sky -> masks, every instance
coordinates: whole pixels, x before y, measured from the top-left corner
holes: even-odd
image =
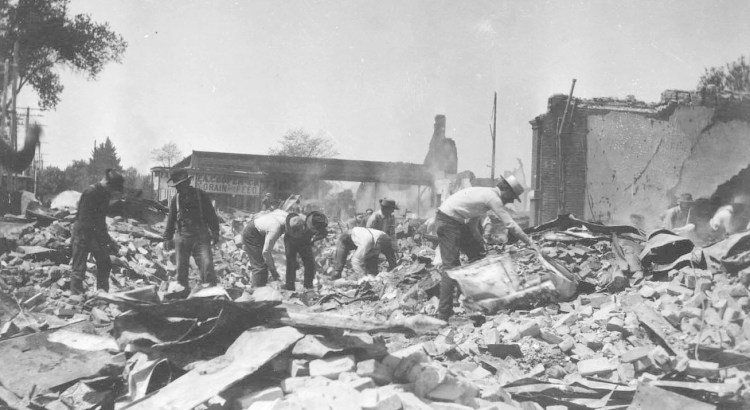
[[[129,43],[121,64],[109,64],[94,82],[65,68],[61,69],[64,91],[56,110],[43,112],[44,137],[42,149],[45,165],[65,166],[74,160],[88,158],[95,143],[111,138],[125,167],[133,166],[146,173],[155,164],[150,151],[172,141],[186,154],[193,150],[265,154],[287,130],[298,128],[333,139],[342,159],[422,163],[427,152],[436,113],[447,116],[446,136],[456,140],[459,170],[470,170],[480,177],[489,177],[491,158],[490,122],[494,92],[498,93],[496,173],[515,168],[519,158],[530,176],[532,131],[529,121],[546,111],[549,96],[569,92],[572,78],[577,79],[574,95],[581,98],[634,96],[641,101],[657,102],[665,89],[693,90],[706,67],[723,65],[750,53],[750,2],[713,0],[615,1],[564,1],[284,0],[224,1],[220,0],[71,0],[69,12],[90,14],[95,21],[107,23]],[[26,92],[20,106],[35,105],[33,96]]]

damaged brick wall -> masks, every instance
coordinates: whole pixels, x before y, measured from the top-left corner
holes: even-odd
[[[681,192],[690,192],[695,197],[710,198],[717,188],[750,164],[750,100],[723,96],[707,96],[695,93],[669,91],[664,93],[660,103],[650,105],[633,100],[624,101],[599,99],[579,101],[574,117],[573,129],[564,136],[566,211],[589,219],[611,224],[630,224],[632,215],[640,215],[645,219],[646,229],[660,225],[660,217]],[[534,132],[534,164],[535,201],[537,223],[552,219],[557,215],[558,168],[554,125],[562,113],[565,97],[552,96],[549,112],[532,121]],[[584,202],[571,203],[574,197]],[[583,151],[584,157],[575,157]]]
[[[558,146],[557,127],[563,116],[567,97],[563,95],[555,95],[549,99],[548,113],[531,121],[533,132],[532,176],[531,181],[533,192],[531,202],[531,223],[535,225],[549,221],[557,217],[559,209],[560,193],[559,187],[560,171],[558,156]],[[562,134],[562,153],[564,165],[565,188],[563,213],[583,214],[585,201],[586,171],[586,118],[577,107],[571,105],[572,114]]]

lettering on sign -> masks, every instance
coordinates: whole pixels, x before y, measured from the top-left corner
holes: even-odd
[[[195,187],[209,193],[214,193],[251,196],[260,196],[260,180],[244,177],[221,175],[195,175]]]

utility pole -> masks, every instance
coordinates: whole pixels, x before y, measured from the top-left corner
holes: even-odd
[[[496,126],[497,104],[497,93],[495,90],[494,97],[493,108],[493,112],[492,117],[493,123],[491,127],[492,148],[491,171],[491,181],[494,186],[495,180],[495,165],[496,143]]]
[[[573,79],[569,95],[567,100],[562,119],[557,130],[557,153],[559,168],[559,192],[558,215],[562,215],[565,210],[565,172],[563,148],[562,149],[563,141],[563,137],[562,137],[566,122],[567,115],[572,102],[573,93],[577,79]]]
[[[13,152],[17,152],[17,115],[16,111],[17,105],[17,98],[18,78],[19,60],[20,46],[18,41],[14,42],[13,55],[12,72],[11,105],[11,145]],[[10,185],[10,191],[17,191],[15,174],[12,170],[10,173],[12,182]],[[11,154],[10,160],[11,166],[11,171],[14,167],[14,158]]]

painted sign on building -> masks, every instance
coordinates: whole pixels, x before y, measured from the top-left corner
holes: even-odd
[[[194,186],[206,192],[211,193],[252,196],[259,196],[261,189],[259,180],[246,177],[223,175],[196,175]]]

